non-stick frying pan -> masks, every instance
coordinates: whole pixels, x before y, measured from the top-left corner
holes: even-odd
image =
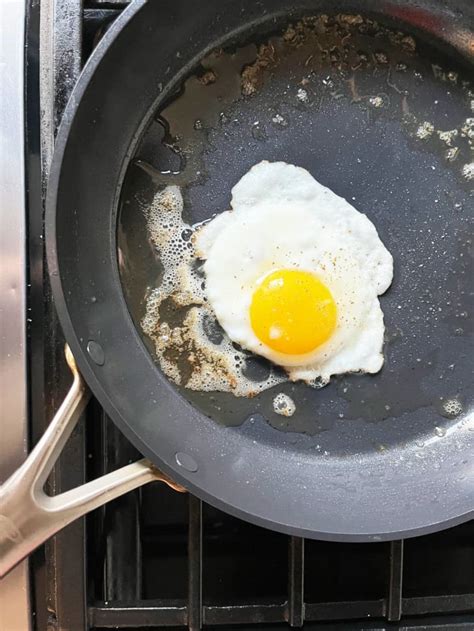
[[[472,273],[469,226],[472,215],[472,87],[474,55],[474,8],[469,0],[363,1],[284,0],[203,2],[197,7],[184,0],[133,3],[109,30],[89,60],[66,108],[57,139],[49,187],[46,218],[48,260],[55,301],[68,342],[86,382],[119,428],[165,474],[212,505],[260,525],[307,537],[347,541],[376,541],[422,534],[470,519],[474,507],[473,426],[471,321],[466,317],[471,305]],[[231,188],[252,165],[263,159],[282,160],[305,167],[319,180],[369,216],[396,261],[392,288],[381,300],[386,322],[385,367],[377,376],[347,375],[318,390],[298,383],[279,387],[295,399],[297,411],[290,420],[273,414],[271,391],[251,400],[227,394],[196,393],[176,387],[163,376],[140,326],[146,292],[159,275],[159,263],[147,239],[143,208],[161,186],[175,182],[183,188],[187,219],[198,222],[228,208]],[[330,11],[319,38],[286,31],[288,24]],[[146,462],[129,474],[128,489],[153,478]],[[241,69],[257,61],[254,89],[242,91]],[[90,508],[123,491],[115,478],[116,490],[101,498],[109,482],[104,481]],[[257,380],[266,367],[258,362],[249,369]],[[259,58],[259,51],[274,51],[277,59]],[[45,536],[74,518],[71,512]],[[15,535],[15,519],[10,516],[7,530]]]

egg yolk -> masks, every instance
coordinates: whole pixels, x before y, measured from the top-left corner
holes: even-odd
[[[304,271],[283,269],[272,272],[265,277],[254,292],[250,307],[250,318],[252,329],[260,341],[272,349],[281,353],[296,355],[311,352],[330,338],[336,326],[337,314],[336,304],[329,289],[314,274]]]

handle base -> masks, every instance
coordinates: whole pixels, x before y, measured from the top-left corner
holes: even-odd
[[[0,578],[4,576],[37,547],[71,522],[98,507],[118,497],[151,481],[161,481],[180,493],[185,491],[184,487],[174,482],[145,458],[64,493],[50,498],[44,491],[44,484],[62,449],[78,421],[90,397],[90,393],[77,368],[71,350],[66,345],[66,358],[73,375],[73,384],[46,431],[23,464],[0,488]]]

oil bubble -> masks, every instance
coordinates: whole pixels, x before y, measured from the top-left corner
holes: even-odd
[[[273,402],[273,406],[274,412],[278,414],[283,416],[290,417],[295,413],[296,409],[295,403],[289,396],[284,393],[279,393],[274,397]]]

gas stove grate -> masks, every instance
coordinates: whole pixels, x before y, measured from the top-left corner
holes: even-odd
[[[91,629],[114,628],[187,628],[195,630],[205,627],[229,628],[235,625],[259,625],[276,625],[275,629],[292,627],[323,628],[346,621],[346,629],[366,629],[373,620],[376,629],[405,628],[410,624],[419,629],[442,628],[474,628],[474,522],[440,533],[404,541],[360,544],[336,543],[306,540],[268,531],[225,514],[193,497],[179,494],[156,483],[117,500],[89,517],[87,526],[88,548],[87,560],[99,569],[88,589],[87,619]],[[88,476],[101,475],[137,457],[137,453],[96,405],[90,412],[87,450],[103,457],[88,467]],[[454,624],[451,617],[462,614],[462,618]]]
[[[178,626],[199,629],[203,626],[218,626],[285,623],[284,627],[300,627],[309,622],[325,623],[339,621],[352,621],[350,629],[358,629],[357,620],[362,621],[362,628],[368,628],[367,619],[379,619],[374,628],[386,628],[382,621],[393,622],[418,616],[470,613],[471,629],[474,624],[474,593],[422,595],[401,597],[404,572],[404,548],[407,547],[412,558],[408,560],[412,566],[416,559],[418,546],[424,547],[430,536],[408,542],[396,541],[386,544],[356,544],[367,561],[367,572],[375,571],[370,562],[374,555],[374,548],[378,546],[382,554],[378,560],[386,580],[382,587],[386,593],[378,598],[314,602],[307,598],[316,585],[304,585],[314,581],[315,567],[304,567],[315,558],[314,554],[305,555],[305,547],[335,552],[333,560],[340,572],[354,572],[349,567],[354,561],[354,546],[347,544],[336,544],[306,541],[298,537],[268,536],[275,545],[275,554],[282,553],[284,539],[289,555],[278,560],[287,570],[287,588],[285,598],[278,600],[270,598],[244,602],[234,602],[234,593],[227,593],[231,604],[203,602],[203,587],[206,583],[207,560],[203,550],[207,530],[212,529],[213,523],[203,522],[203,504],[192,495],[187,499],[188,505],[187,546],[186,565],[182,567],[187,575],[187,592],[185,598],[136,600],[132,603],[116,601],[95,603],[88,609],[91,628],[153,628]],[[472,543],[474,534],[471,524],[443,534],[451,539],[451,544],[458,540]],[[252,531],[258,544],[264,536],[260,528],[245,526],[243,532]],[[230,527],[234,519],[218,515],[217,511],[210,509],[215,519],[224,519]],[[439,535],[433,535],[430,549],[435,553],[437,540],[443,540]],[[346,562],[341,562],[340,548],[347,548]],[[431,628],[430,623],[424,619],[416,628]],[[368,580],[364,569],[359,568],[361,581]],[[472,562],[474,550],[465,550]],[[473,585],[474,575],[464,577]],[[249,546],[256,545],[254,539],[247,542]],[[157,503],[160,490],[155,489]],[[431,624],[440,625],[439,619]],[[445,629],[450,619],[445,619]],[[130,541],[136,537],[130,533]],[[440,564],[440,572],[445,571]],[[413,575],[409,579],[413,585]],[[235,584],[235,592],[240,590]],[[409,584],[409,592],[414,590]]]

